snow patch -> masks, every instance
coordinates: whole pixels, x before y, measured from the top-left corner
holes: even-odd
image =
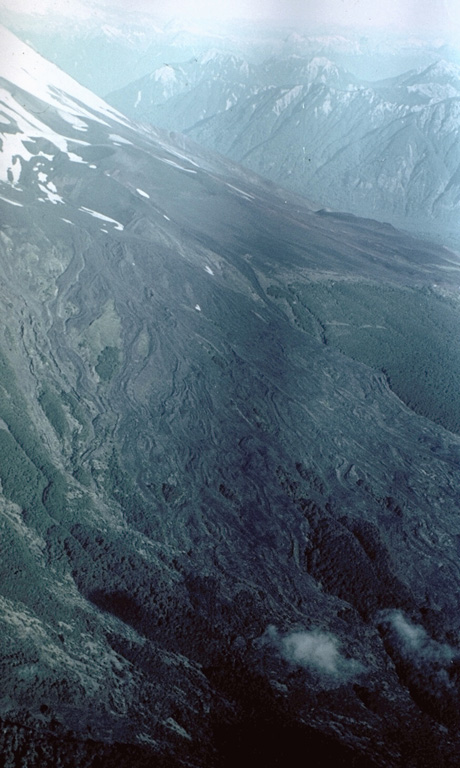
[[[214,273],[212,269],[207,265],[205,267],[206,272],[211,275],[214,275]]]
[[[177,81],[176,73],[173,68],[169,65],[165,65],[156,70],[153,74],[153,78],[156,82],[160,82],[163,84],[167,84],[172,83]]]
[[[328,94],[322,106],[322,112],[327,116],[332,111],[332,107],[330,95]]]
[[[58,114],[63,120],[71,125],[76,130],[86,132],[88,129],[88,125],[83,121],[75,115],[71,115],[61,110],[58,110]]]
[[[54,183],[50,181],[47,181],[47,175],[43,172],[38,172],[39,187],[48,197],[53,203],[60,202],[64,202],[61,196],[57,193],[57,189]]]
[[[302,92],[303,86],[299,85],[285,92],[282,97],[277,100],[273,108],[273,112],[278,116],[285,110],[298,95]]]
[[[198,304],[195,305],[195,310],[199,312],[201,312],[202,311],[200,305]]]
[[[97,211],[82,206],[78,209],[85,213],[87,213],[95,218],[114,224],[115,229],[122,231],[125,227],[120,222]]]
[[[54,204],[59,204],[57,203],[65,204],[65,202],[61,196],[51,189],[52,186],[56,190],[55,186],[51,184],[46,185],[39,183],[38,185],[41,192],[45,194],[48,200]]]
[[[0,196],[0,200],[1,200],[10,204],[14,206],[23,207],[24,207],[23,204],[15,201],[9,200],[9,199],[2,196]]]
[[[248,200],[254,200],[255,198],[253,195],[249,194],[229,183],[226,183],[226,186],[238,193],[239,195]]]
[[[15,157],[12,159],[12,163],[9,169],[9,173],[12,180],[13,185],[17,185],[21,174],[22,168],[21,162],[19,157]]]
[[[314,80],[318,79],[322,82],[330,82],[333,78],[337,78],[339,73],[335,63],[324,57],[314,57],[308,65],[307,70],[309,79]]]
[[[33,155],[24,147],[21,137],[17,134],[7,134],[2,135],[3,146],[0,155],[0,181],[15,184],[18,182],[22,168],[21,161],[29,161]]]
[[[135,110],[139,105],[142,99],[142,92],[140,89],[137,93],[137,97],[135,102],[134,105]]]
[[[200,165],[185,155],[182,154],[176,151],[170,150],[168,153],[173,155],[173,156],[185,161],[194,166],[200,169]]]
[[[166,158],[160,158],[161,162],[165,163],[182,171],[189,173],[196,174],[197,172],[196,170],[192,169],[187,169],[175,162]]]
[[[150,195],[141,189],[137,188],[136,190],[138,194],[145,198],[150,199]]]
[[[132,142],[122,137],[117,134],[109,134],[109,139],[115,142],[117,142],[121,144],[131,145],[132,147]]]
[[[80,163],[86,164],[86,160],[85,162],[82,157],[72,152],[67,152],[67,155],[70,161]]]

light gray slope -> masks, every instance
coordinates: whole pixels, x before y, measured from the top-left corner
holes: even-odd
[[[275,766],[304,750],[332,763],[357,766],[454,765],[458,754],[459,567],[458,560],[459,404],[455,394],[459,363],[448,336],[458,319],[459,261],[453,253],[410,238],[375,222],[310,210],[304,201],[193,145],[158,131],[140,131],[98,102],[88,103],[78,89],[26,50],[42,88],[39,95],[27,91],[21,71],[2,81],[3,179],[1,186],[1,387],[0,412],[2,563],[1,595],[2,751],[9,759],[42,766],[127,765],[230,766],[249,758]]]
[[[273,59],[250,71],[236,83],[235,72],[223,62],[218,72],[196,63],[193,87],[168,89],[159,87],[163,70],[152,72],[153,88],[148,78],[130,85],[109,96],[109,101],[130,116],[170,129],[184,131],[205,146],[217,150],[272,180],[327,206],[388,221],[426,233],[458,236],[459,199],[458,172],[460,165],[459,135],[460,71],[458,67],[441,61],[420,70],[374,85],[358,80],[325,57],[318,56],[308,60],[298,55],[284,59]]]
[[[437,224],[453,234],[457,231],[459,197],[458,170],[460,165],[459,132],[459,87],[458,67],[433,67],[409,78],[403,87],[352,86],[337,88],[336,83],[299,80],[297,87],[265,91],[242,101],[230,112],[220,114],[189,128],[188,133],[202,143],[226,154],[274,180],[326,205],[366,216],[371,216],[428,232],[432,220],[434,232]],[[445,78],[439,77],[439,70],[444,72]]]
[[[110,103],[139,122],[149,122],[159,126],[179,131],[184,130],[205,118],[223,112],[236,104],[241,98],[245,98],[251,92],[262,75],[255,66],[251,65],[243,58],[214,50],[209,50],[204,54],[192,57],[189,61],[179,64],[164,63],[149,74],[112,93],[110,97]]]

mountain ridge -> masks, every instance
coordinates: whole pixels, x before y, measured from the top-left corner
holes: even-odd
[[[201,144],[226,155],[279,184],[328,206],[360,215],[388,221],[402,227],[436,236],[444,230],[446,238],[457,238],[458,194],[456,175],[459,161],[457,128],[460,85],[458,66],[440,61],[381,83],[374,84],[358,80],[322,56],[310,59],[298,57],[272,60],[254,69],[235,87],[234,73],[223,66],[218,74],[207,73],[197,60],[190,62],[195,83],[190,94],[179,91],[167,95],[144,79],[108,96],[109,101],[127,113],[170,129],[181,130]]]

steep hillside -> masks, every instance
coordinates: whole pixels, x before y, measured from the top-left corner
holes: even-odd
[[[184,131],[203,145],[218,151],[273,180],[324,205],[384,220],[426,233],[443,231],[452,237],[458,236],[460,146],[459,142],[460,72],[458,67],[441,61],[426,68],[380,83],[371,84],[357,79],[325,57],[304,58],[297,55],[284,59],[275,58],[250,71],[246,64],[245,75],[235,79],[236,71],[243,71],[242,62],[236,70],[224,62],[210,70],[196,59],[190,65],[194,73],[193,90],[150,87],[147,77],[109,96],[110,102],[131,116],[169,129]],[[161,80],[163,70],[156,70],[150,77],[156,83]],[[210,95],[214,90],[219,98]]]
[[[453,252],[411,238],[376,222],[313,210],[301,199],[181,138],[135,126],[6,32],[1,82],[0,247],[0,480],[0,578],[1,751],[7,765],[82,768],[86,766],[232,766],[249,760],[273,767],[307,754],[311,766],[456,766],[459,746],[459,513],[460,405],[457,390],[459,363],[455,337],[459,314],[460,261]]]
[[[246,59],[212,50],[181,64],[163,64],[148,75],[111,94],[109,102],[138,121],[150,123],[177,131],[183,131],[204,119],[225,111],[252,92],[258,90],[256,84],[261,75],[256,67],[249,64]]]

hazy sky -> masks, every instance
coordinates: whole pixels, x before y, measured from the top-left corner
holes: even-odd
[[[287,22],[292,21],[313,24],[331,23],[356,27],[387,27],[416,33],[423,30],[443,31],[450,35],[460,33],[460,0],[0,0],[0,10],[4,8],[32,13],[77,16],[98,16],[98,10],[115,8],[133,11],[137,10],[165,17],[179,17],[224,19],[235,18],[273,18]]]

